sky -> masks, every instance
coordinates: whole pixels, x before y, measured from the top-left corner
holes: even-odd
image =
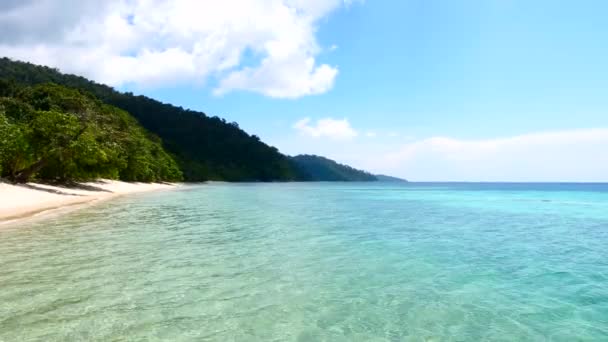
[[[238,122],[241,127],[287,154],[319,154],[356,167],[418,181],[608,181],[608,20],[608,1],[503,0],[222,0],[107,0],[1,0],[0,9],[0,55],[51,66],[129,91]]]

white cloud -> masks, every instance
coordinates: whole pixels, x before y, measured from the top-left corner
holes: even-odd
[[[526,134],[512,137],[481,140],[463,140],[446,137],[434,137],[407,144],[379,158],[370,156],[368,163],[391,173],[417,180],[503,181],[608,181],[608,175],[608,134],[608,129],[599,128]]]
[[[494,181],[597,182],[608,182],[608,127],[604,128],[576,129],[558,131],[540,132],[506,137],[483,139],[460,139],[444,136],[438,136],[419,139],[404,133],[398,138],[388,138],[381,131],[375,139],[351,139],[338,144],[329,144],[323,139],[308,139],[304,144],[301,139],[293,138],[271,141],[276,145],[281,146],[282,151],[292,155],[304,153],[323,155],[341,162],[376,173],[388,174],[416,181]],[[315,128],[320,125],[307,118],[296,124],[305,136],[320,136]],[[365,131],[359,134],[365,136]]]
[[[365,134],[365,136],[371,138],[375,138],[377,135],[378,134],[374,131],[367,131]]]
[[[64,71],[80,74],[115,86],[130,83],[148,86],[158,84],[182,82],[204,82],[210,78],[217,80],[218,85],[214,92],[220,94],[235,90],[252,91],[273,97],[292,98],[326,92],[332,88],[338,71],[337,67],[318,63],[316,58],[320,51],[315,35],[318,22],[343,5],[344,0],[227,0],[223,1],[201,0],[82,0],[77,2],[65,0],[26,0],[7,2],[0,6],[0,55],[57,67]],[[243,54],[250,50],[259,61],[253,65],[244,66]]]
[[[334,80],[339,70],[325,65],[315,67],[315,62],[313,58],[307,58],[307,60],[301,61],[293,59],[287,60],[263,61],[261,66],[254,68],[246,68],[242,70],[233,72],[221,81],[219,86],[214,92],[217,96],[232,90],[250,90],[258,92],[270,97],[285,98],[296,98],[305,95],[311,95],[325,93],[333,87]]]
[[[358,132],[352,128],[349,122],[346,118],[340,120],[331,118],[325,118],[317,120],[316,124],[312,122],[310,118],[305,118],[296,122],[293,127],[303,135],[315,138],[327,138],[335,140],[348,140],[358,136]]]

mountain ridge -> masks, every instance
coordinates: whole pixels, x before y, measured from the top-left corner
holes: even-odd
[[[0,78],[11,80],[24,85],[35,85],[43,83],[54,83],[70,88],[80,89],[91,93],[102,101],[128,112],[146,129],[161,138],[164,146],[175,158],[178,163],[186,181],[222,180],[227,181],[287,181],[300,179],[296,169],[289,160],[275,148],[264,143],[256,135],[251,135],[239,128],[237,123],[230,123],[216,116],[211,117],[204,113],[191,110],[158,101],[148,97],[127,92],[120,92],[106,85],[100,84],[77,75],[63,74],[59,70],[44,66],[2,58],[0,58]]]
[[[320,156],[307,154],[297,155],[289,158],[297,165],[301,173],[307,177],[307,180],[314,181],[377,181],[378,179],[372,174],[366,171],[360,170],[344,164],[341,164],[328,158]]]
[[[406,179],[390,176],[382,174],[377,174],[375,175],[378,180],[378,181],[387,182],[398,182],[405,183],[410,182]]]
[[[118,91],[109,86],[92,81],[81,76],[63,73],[56,69],[1,57],[0,62],[0,79],[23,86],[34,86],[47,83],[51,83],[89,93],[104,103],[118,108],[128,113],[146,130],[160,138],[159,142],[169,153],[177,163],[185,181],[231,181],[235,182],[250,181],[377,181],[376,177],[370,173],[334,161],[324,157],[309,155],[288,156],[283,154],[275,147],[266,144],[255,135],[251,135],[240,128],[237,122],[229,122],[221,118],[160,101],[141,95]]]

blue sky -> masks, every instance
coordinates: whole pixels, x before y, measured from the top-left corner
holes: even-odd
[[[209,46],[207,37],[218,37],[218,32],[235,31],[220,42],[237,48],[221,50],[219,61],[235,60],[225,68],[218,62],[210,68],[214,55],[206,56],[189,69],[178,67],[189,62],[178,53],[166,53],[155,70],[168,69],[165,75],[126,66],[123,73],[107,79],[84,66],[77,68],[64,62],[60,51],[56,57],[26,57],[83,74],[127,90],[238,122],[242,128],[289,154],[308,153],[321,154],[355,166],[417,180],[522,181],[608,181],[608,158],[603,156],[608,145],[608,20],[608,3],[601,1],[440,0],[369,1],[287,1],[279,3],[295,11],[281,20],[279,10],[263,1],[233,1],[232,8],[247,8],[242,17],[213,7],[215,17],[233,18],[208,27],[193,29],[198,21],[182,17],[195,2],[173,1],[165,12],[175,14],[167,19],[184,22],[185,28],[205,38],[203,46]],[[193,52],[196,45],[180,37],[160,43],[140,31],[133,34],[131,55],[141,58],[129,65],[145,65],[148,51],[174,51],[177,46]],[[145,19],[149,9],[138,6],[127,9],[125,32]],[[246,20],[251,17],[252,26],[238,31],[232,23]],[[0,47],[7,54],[22,57],[16,47]],[[121,66],[103,64],[95,70],[117,69]],[[269,28],[260,29],[261,23],[276,20]],[[116,49],[118,58],[127,54],[126,49]],[[52,51],[66,48],[46,43]],[[315,61],[306,73],[305,61]],[[84,18],[87,7],[74,16]],[[281,34],[277,39],[260,38]],[[126,77],[131,72],[142,77]]]
[[[608,24],[604,18],[608,6],[598,1],[585,6],[572,2],[570,6],[555,7],[552,1],[420,1],[370,1],[337,11],[319,24],[319,43],[325,47],[338,46],[337,50],[322,53],[318,60],[340,68],[334,89],[324,94],[292,100],[278,100],[245,93],[232,93],[219,98],[211,95],[210,89],[185,86],[169,89],[143,90],[147,94],[171,102],[221,115],[241,123],[244,127],[270,138],[275,137],[275,129],[266,124],[270,121],[290,123],[304,116],[319,118],[329,116],[350,118],[351,124],[370,129],[399,130],[409,135],[449,134],[464,138],[488,137],[525,133],[542,130],[595,127],[606,123],[608,72],[606,57],[608,53]]]

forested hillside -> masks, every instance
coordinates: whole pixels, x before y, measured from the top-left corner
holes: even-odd
[[[236,123],[229,123],[217,117],[209,117],[203,113],[185,109],[157,101],[148,97],[119,92],[110,87],[93,82],[78,76],[63,74],[52,68],[0,58],[0,79],[14,80],[19,83],[30,85],[50,82],[89,92],[104,102],[127,111],[140,122],[143,127],[160,137],[166,149],[174,155],[187,181],[221,180],[232,181],[285,181],[301,179],[296,168],[276,149],[260,141],[258,137],[251,135],[240,129]]]
[[[0,176],[16,182],[26,182],[32,180],[57,181],[62,182],[103,178],[148,182],[157,181],[182,181],[182,174],[176,162],[163,148],[158,138],[148,133],[125,111],[103,103],[88,93],[53,84],[42,84],[30,87],[0,80]]]
[[[376,176],[321,157],[306,155],[291,157],[283,155],[274,147],[266,145],[257,136],[246,133],[235,123],[228,123],[223,119],[157,101],[148,97],[119,92],[108,86],[96,83],[79,76],[63,74],[52,68],[0,58],[1,105],[0,128],[3,175],[18,181],[37,175],[44,179],[82,179],[105,177],[142,181],[183,179],[187,181],[221,180],[228,181],[376,181]]]
[[[387,182],[397,182],[406,183],[409,182],[405,179],[400,178],[391,176],[383,175],[375,175],[378,180],[378,181]]]
[[[346,165],[340,164],[324,157],[312,155],[299,155],[291,158],[301,174],[309,181],[377,181],[377,178],[373,175],[367,172],[360,170],[358,170]]]

